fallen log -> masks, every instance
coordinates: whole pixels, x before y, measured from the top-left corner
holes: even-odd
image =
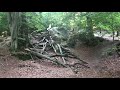
[[[47,59],[56,63],[65,67],[67,67],[67,66],[56,60],[49,57],[49,56],[38,53],[39,52],[31,51],[30,49],[26,49],[24,50],[28,51],[34,55],[38,56],[38,57]]]
[[[70,58],[79,59],[74,56],[67,54],[56,54],[54,55],[49,55],[49,57],[66,57]]]

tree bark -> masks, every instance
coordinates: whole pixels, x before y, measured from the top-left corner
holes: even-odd
[[[8,15],[8,21],[9,27],[11,34],[11,49],[12,51],[16,51],[18,48],[18,33],[20,26],[20,22],[19,24],[20,20],[20,12],[9,12]]]
[[[26,12],[22,12],[20,22],[21,20],[21,26],[19,32],[19,37],[24,38],[26,40],[24,42],[20,42],[23,47],[28,47],[29,43],[28,36],[28,29],[29,31],[28,27],[29,28],[27,24],[26,16]]]
[[[116,37],[120,36],[119,35],[119,30],[117,30],[117,34]]]
[[[113,20],[113,16],[112,19],[112,28],[113,38],[113,42],[114,44],[114,39],[115,33],[113,23],[114,25]]]
[[[92,20],[90,16],[86,16],[87,21],[87,25],[86,29],[88,33],[89,37],[89,38],[93,38],[94,36],[93,31],[93,27]]]

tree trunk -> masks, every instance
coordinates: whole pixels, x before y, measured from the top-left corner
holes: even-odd
[[[24,11],[21,15],[21,26],[19,32],[19,37],[23,38],[24,40],[25,38],[24,42],[20,42],[21,44],[20,45],[24,46],[22,47],[27,47],[29,43],[28,36],[28,28],[29,28],[27,24],[26,25],[27,22],[26,17],[25,13],[26,14]]]
[[[116,37],[120,36],[119,35],[119,30],[117,30],[117,34]]]
[[[114,39],[115,33],[114,28],[112,31],[113,35],[113,41],[114,43]]]
[[[87,23],[87,28],[86,29],[89,35],[89,38],[93,38],[94,37],[93,30],[93,26],[91,17],[87,16],[86,15]]]
[[[100,34],[102,33],[101,27],[99,30]]]
[[[88,43],[91,43],[91,41],[94,37],[93,28],[92,20],[90,16],[86,16],[87,21],[86,34],[88,39]]]
[[[9,12],[8,15],[8,19],[9,27],[11,34],[11,49],[12,51],[16,51],[18,48],[18,33],[20,26],[20,22],[19,24],[20,20],[20,12]]]
[[[113,44],[114,42],[114,37],[115,33],[113,23],[113,16],[112,19],[112,27],[113,39]]]

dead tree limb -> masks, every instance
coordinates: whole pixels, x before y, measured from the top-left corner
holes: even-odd
[[[88,64],[88,63],[82,60],[72,52],[71,51],[70,49],[66,48],[57,42],[57,39],[55,39],[55,36],[51,35],[51,34],[48,29],[47,31],[38,33],[39,32],[34,32],[30,34],[29,35],[29,41],[32,47],[26,50],[28,51],[32,54],[38,57],[47,59],[48,60],[52,61],[56,63],[65,67],[68,67],[67,62],[67,61],[69,62],[68,58],[73,58],[79,61],[77,62],[83,64]],[[54,54],[56,55],[51,55],[51,53]],[[60,61],[61,59],[62,61],[62,62]]]
[[[80,61],[84,64],[88,64],[88,63],[82,60],[72,52],[68,49],[63,47],[61,48],[66,52],[64,53],[72,56]]]
[[[67,67],[67,66],[58,61],[56,61],[56,60],[49,57],[49,56],[38,53],[39,52],[31,51],[30,49],[26,49],[24,50],[28,51],[34,55],[38,56],[38,57],[47,59],[56,63],[65,67]]]
[[[57,45],[59,49],[61,55],[62,54],[63,54],[61,47],[58,43]],[[66,63],[66,62],[63,56],[62,59],[64,63],[65,65]]]

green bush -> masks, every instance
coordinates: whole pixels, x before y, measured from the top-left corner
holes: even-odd
[[[114,47],[110,47],[112,48],[108,48],[103,51],[102,54],[103,57],[110,56],[114,55],[116,51],[116,48]]]
[[[75,46],[77,42],[82,42],[84,45],[89,46],[95,46],[99,44],[104,41],[104,39],[99,37],[95,37],[91,38],[88,33],[84,32],[79,32],[81,33],[77,33],[71,36],[68,41],[68,46],[73,47]]]
[[[78,40],[82,42],[84,44],[88,46],[95,46],[99,44],[99,43],[103,41],[103,39],[102,38],[94,37],[91,38],[88,33],[84,32],[83,32],[79,34],[79,39]]]
[[[75,35],[71,35],[68,40],[67,42],[68,46],[73,48],[74,46],[75,48],[76,42],[77,44],[79,37],[78,39],[79,35],[80,34],[73,34]]]

